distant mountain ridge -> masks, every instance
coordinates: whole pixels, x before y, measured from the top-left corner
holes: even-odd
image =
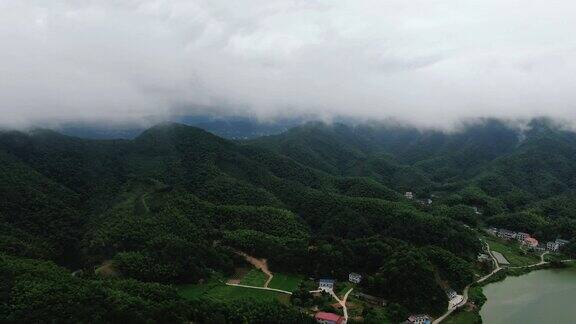
[[[278,134],[285,131],[290,128],[303,124],[305,119],[296,118],[290,119],[282,119],[266,122],[251,118],[237,116],[223,117],[201,116],[178,116],[170,119],[168,122],[173,122],[201,128],[222,137],[229,139],[249,139],[269,135]],[[148,128],[144,126],[130,125],[110,125],[98,123],[68,123],[58,128],[58,131],[66,135],[89,139],[134,139]]]

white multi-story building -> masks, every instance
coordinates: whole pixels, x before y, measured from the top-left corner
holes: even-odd
[[[546,247],[548,251],[554,252],[558,251],[559,247],[557,243],[553,241],[550,241],[546,243]]]
[[[546,243],[546,249],[552,252],[556,252],[557,251],[566,244],[570,242],[569,241],[561,239],[557,239],[554,241],[550,241]]]
[[[516,235],[517,240],[521,242],[522,242],[526,239],[530,237],[530,235],[528,233],[518,232]]]
[[[504,229],[498,229],[496,233],[497,236],[504,239],[516,239],[517,233],[515,232]]]
[[[360,274],[356,273],[350,273],[349,276],[349,281],[356,284],[360,283],[362,279],[362,276]]]

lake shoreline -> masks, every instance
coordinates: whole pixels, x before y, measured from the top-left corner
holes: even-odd
[[[495,291],[486,293],[486,289],[489,285],[493,288],[493,284],[502,285],[505,281],[505,279],[519,279],[527,276],[533,273],[538,273],[547,272],[547,275],[552,274],[551,278],[557,279],[553,277],[559,274],[557,273],[553,273],[554,270],[558,270],[564,273],[571,270],[576,270],[576,266],[573,262],[560,267],[557,265],[546,264],[538,267],[519,269],[507,269],[502,271],[480,285],[479,285],[482,289],[482,294],[485,296],[486,300],[481,307],[476,310],[479,318],[484,322],[486,314],[481,314],[486,311],[486,307],[493,307],[494,296],[488,296]],[[512,283],[522,288],[530,285],[531,284],[523,280]],[[567,275],[570,276],[574,276],[574,287],[576,287],[576,271],[572,274]],[[541,286],[541,279],[536,282],[538,287]],[[503,300],[500,300],[498,304],[502,304]],[[508,311],[512,314],[513,309]],[[502,287],[498,287],[499,289],[503,289]]]

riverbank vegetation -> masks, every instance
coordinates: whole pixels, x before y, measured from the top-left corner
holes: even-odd
[[[475,312],[461,311],[460,311],[455,314],[449,318],[442,322],[448,324],[481,324],[482,320],[479,314]]]

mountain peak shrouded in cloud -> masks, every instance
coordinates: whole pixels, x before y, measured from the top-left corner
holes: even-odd
[[[442,127],[451,126],[463,119],[490,117],[512,119],[545,116],[566,121],[575,121],[576,23],[572,16],[576,5],[570,1],[529,2],[523,1],[357,1],[271,0],[231,1],[215,0],[47,1],[27,1],[5,0],[0,3],[0,127],[19,127],[76,121],[141,122],[151,116],[168,116],[184,112],[252,116],[262,120],[314,115],[325,120],[339,116],[369,119],[391,119],[423,126]]]

